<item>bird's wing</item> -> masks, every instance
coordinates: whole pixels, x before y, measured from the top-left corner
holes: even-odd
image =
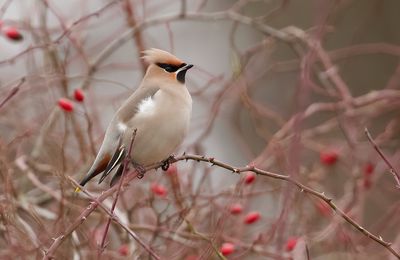
[[[107,129],[103,143],[93,164],[88,173],[80,183],[82,187],[91,179],[104,171],[104,172],[99,182],[100,184],[104,179],[113,169],[121,164],[126,154],[128,144],[123,144],[123,137],[126,131],[132,131],[133,133],[134,128],[128,128],[125,124],[135,116],[142,101],[155,95],[160,88],[156,86],[148,86],[144,87],[140,87],[121,105]],[[126,133],[130,136],[132,133]]]
[[[126,148],[122,145],[118,147],[117,151],[116,151],[106,167],[98,183],[100,184],[108,175],[117,165],[121,165],[126,155]]]
[[[155,85],[151,85],[144,87],[142,86],[137,89],[134,94],[131,95],[123,104],[120,108],[117,113],[118,117],[121,121],[125,123],[133,119],[135,115],[139,112],[139,106],[141,105],[142,101],[153,97],[160,89],[161,88]],[[133,131],[133,129],[130,130]]]

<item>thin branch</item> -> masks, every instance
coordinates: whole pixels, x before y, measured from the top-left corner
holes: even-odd
[[[53,239],[53,243],[45,253],[43,260],[47,260],[54,259],[54,255],[59,246],[63,243],[68,236],[72,234],[72,232],[76,230],[99,205],[103,201],[110,196],[117,190],[119,186],[114,186],[109,189],[105,191],[88,205],[88,206],[79,216],[76,220],[69,225],[63,233],[56,238]],[[128,182],[136,177],[135,171],[124,181],[125,186]],[[83,190],[83,187],[77,186],[82,190]]]
[[[362,226],[348,215],[334,203],[332,198],[327,197],[324,193],[319,192],[301,183],[287,175],[278,174],[260,169],[253,166],[239,167],[235,167],[218,160],[212,157],[208,157],[197,155],[184,155],[170,159],[172,163],[182,161],[192,160],[198,162],[206,162],[211,164],[211,166],[217,166],[225,169],[237,174],[250,171],[260,175],[284,181],[297,186],[301,192],[305,192],[323,201],[327,204],[343,219],[367,237],[378,243],[387,249],[391,253],[399,259],[400,259],[400,253],[394,250],[391,242],[384,241],[382,237],[373,234]],[[85,221],[87,217],[91,214],[100,203],[115,192],[117,191],[118,187],[114,186],[104,192],[85,209],[82,213],[66,230],[63,234],[56,238],[43,259],[50,259],[57,249],[65,239],[69,235],[81,224]],[[122,185],[125,186],[138,175],[136,174],[128,174]],[[164,163],[160,162],[145,168],[147,171],[158,168]],[[138,173],[135,170],[134,173]]]
[[[19,90],[21,85],[25,82],[25,78],[23,77],[16,86],[14,86],[8,94],[3,100],[4,101],[1,101],[0,105],[0,109],[13,97],[16,95]]]
[[[123,170],[120,181],[119,182],[117,192],[111,208],[111,214],[114,215],[114,211],[121,191],[123,181],[127,171],[128,171],[128,166],[130,162],[131,154],[135,137],[136,137],[137,129],[135,129],[132,134],[131,140],[128,152],[124,159],[123,164]],[[112,217],[111,215],[108,220],[104,231],[100,247],[100,255],[105,248],[105,242],[110,225],[111,223]]]
[[[147,66],[144,60],[140,58],[141,55],[145,49],[145,44],[144,44],[142,32],[138,29],[132,36],[133,40],[135,44],[134,45],[137,49],[138,59],[141,67],[142,73],[142,75],[144,75],[146,71]],[[125,0],[123,4],[124,11],[126,12],[126,19],[128,24],[130,28],[132,28],[136,27],[137,23],[137,18],[133,6],[129,0]]]
[[[88,192],[85,188],[81,187],[81,191],[89,197],[91,201],[93,201],[97,202],[99,207],[105,211],[110,217],[110,219],[111,219],[119,225],[126,231],[127,231],[129,235],[143,247],[154,259],[159,260],[160,258],[147,244],[140,239],[134,231],[133,231],[125,224],[112,212],[104,205],[100,202],[99,202],[95,196]],[[81,186],[75,180],[68,176],[69,180],[77,187]]]
[[[324,193],[319,192],[293,179],[289,176],[275,173],[267,171],[257,168],[253,166],[249,166],[237,168],[230,165],[217,160],[212,157],[208,158],[204,156],[194,155],[184,155],[174,159],[175,161],[188,160],[193,160],[199,162],[201,161],[211,163],[212,166],[215,165],[228,170],[234,173],[240,174],[239,173],[251,171],[259,175],[270,177],[276,179],[282,180],[292,184],[298,187],[301,192],[305,192],[310,194],[322,200],[330,206],[337,214],[354,227],[359,231],[369,238],[373,240],[383,246],[395,256],[400,260],[400,253],[394,250],[391,242],[384,241],[382,237],[373,234],[367,230],[354,220],[341,209],[337,207],[336,203],[333,202],[332,198],[327,197]]]
[[[376,143],[373,139],[367,128],[364,129],[365,133],[369,141],[380,156],[384,161],[389,168],[390,172],[393,176],[393,177],[396,182],[396,188],[399,189],[400,189],[400,177],[398,173],[394,168],[393,166],[387,158],[383,153]]]

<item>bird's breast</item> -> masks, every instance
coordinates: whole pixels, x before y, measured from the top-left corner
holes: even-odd
[[[160,90],[153,96],[145,99],[138,104],[138,111],[134,118],[129,122],[130,128],[137,129],[137,135],[134,142],[133,155],[133,159],[137,162],[145,165],[163,160],[173,153],[176,148],[181,144],[187,132],[189,125],[191,113],[191,99],[184,96],[175,96],[171,93]]]
[[[138,114],[141,114],[141,116],[146,115],[147,115],[151,116],[151,114],[155,113],[157,109],[155,99],[155,97],[151,96],[149,96],[141,101],[138,106]]]

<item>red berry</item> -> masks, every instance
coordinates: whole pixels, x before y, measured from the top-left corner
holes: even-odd
[[[58,103],[59,107],[65,111],[69,112],[73,111],[74,107],[73,103],[69,100],[65,98],[60,98],[58,101]]]
[[[166,173],[170,175],[174,175],[177,174],[178,170],[176,164],[173,164],[169,165],[169,166],[166,172]]]
[[[375,168],[375,166],[371,163],[367,163],[364,167],[364,175],[370,176],[373,172]]]
[[[129,246],[126,244],[124,244],[120,246],[118,250],[118,253],[122,256],[128,256],[129,254]]]
[[[293,250],[295,247],[297,243],[297,238],[293,237],[292,237],[288,239],[286,243],[286,251],[288,251],[288,252]]]
[[[329,216],[331,214],[331,210],[329,206],[324,202],[323,201],[319,201],[316,205],[317,208],[320,214],[324,216]]]
[[[75,89],[74,93],[74,97],[76,101],[80,102],[84,101],[85,96],[83,91],[80,89]]]
[[[322,163],[329,166],[335,164],[337,162],[338,158],[338,153],[336,151],[330,150],[332,151],[322,151],[320,154],[320,159],[321,163]]]
[[[9,39],[15,41],[19,41],[23,39],[23,38],[22,34],[15,28],[13,27],[9,27],[3,30],[3,34]]]
[[[234,204],[230,206],[230,210],[231,214],[236,215],[241,213],[243,209],[242,205],[238,203]]]
[[[248,213],[245,217],[244,222],[247,224],[251,224],[255,222],[260,219],[261,216],[259,212],[255,211]]]
[[[244,181],[246,184],[250,184],[254,182],[255,180],[256,174],[253,172],[246,172],[244,179]]]
[[[151,185],[151,189],[154,194],[159,196],[163,197],[167,195],[167,190],[163,185],[156,183],[152,183]]]
[[[227,242],[225,243],[223,243],[220,250],[223,255],[226,256],[232,254],[235,250],[235,245],[231,243]]]

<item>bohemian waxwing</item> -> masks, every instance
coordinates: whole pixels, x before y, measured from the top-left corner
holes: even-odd
[[[134,130],[137,129],[131,154],[131,158],[134,164],[145,166],[167,159],[182,142],[188,130],[192,107],[192,99],[185,85],[185,73],[194,66],[185,63],[168,52],[154,48],[144,51],[144,59],[149,65],[140,86],[122,105],[117,111],[107,128],[103,142],[93,164],[80,184],[84,186],[90,179],[103,172],[102,176],[99,181],[100,184],[113,169],[117,169],[111,181],[111,186],[118,180],[123,170],[123,159],[128,151]]]

